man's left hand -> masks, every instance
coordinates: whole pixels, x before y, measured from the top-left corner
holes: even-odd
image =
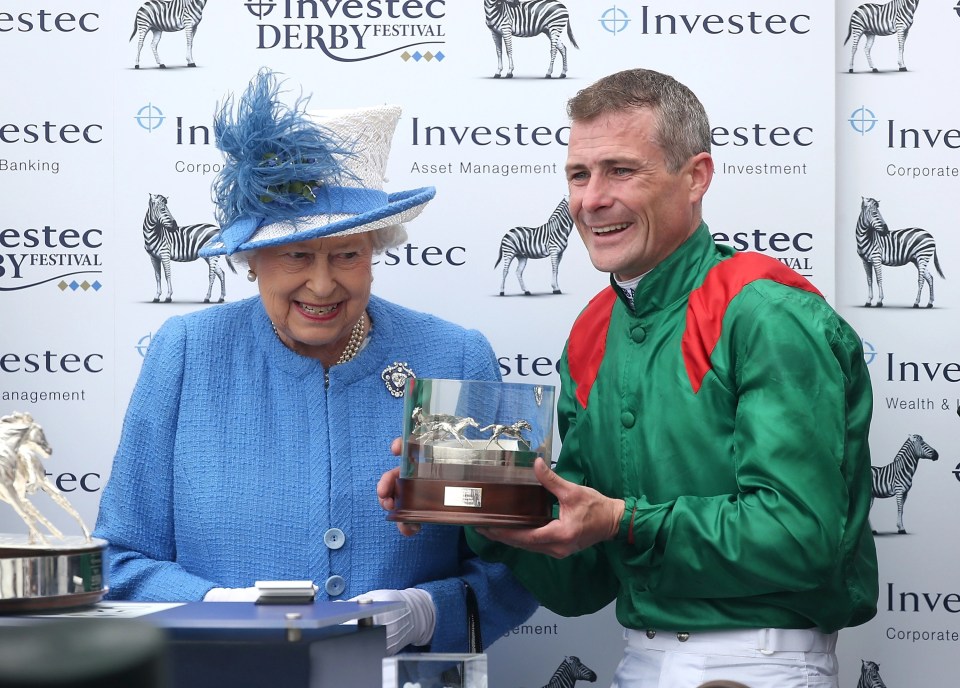
[[[477,532],[489,539],[527,550],[561,558],[615,537],[625,509],[625,501],[607,497],[592,488],[575,484],[563,479],[550,469],[542,459],[538,458],[534,464],[534,473],[541,484],[557,498],[559,505],[559,518],[544,526],[534,529],[477,527]]]

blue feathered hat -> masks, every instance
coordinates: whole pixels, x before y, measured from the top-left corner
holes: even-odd
[[[200,256],[230,255],[236,252],[318,238],[359,233],[404,223],[416,217],[436,194],[433,186],[392,193],[384,191],[384,176],[392,140],[402,110],[397,106],[382,106],[350,110],[306,112],[309,98],[299,97],[291,108],[279,101],[280,85],[272,72],[264,68],[250,84],[235,108],[232,95],[218,109],[214,123],[216,142],[225,157],[224,167],[213,184],[213,192],[220,232],[201,249]]]

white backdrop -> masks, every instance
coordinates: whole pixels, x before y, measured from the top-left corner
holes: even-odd
[[[544,36],[514,39],[515,78],[495,80],[496,56],[480,0],[207,1],[192,47],[197,68],[187,68],[185,32],[164,32],[157,48],[167,69],[157,69],[147,34],[137,71],[136,2],[61,0],[7,2],[0,6],[0,55],[6,65],[0,117],[0,305],[0,413],[28,410],[42,423],[55,450],[48,469],[87,521],[93,523],[128,398],[152,332],[170,315],[206,306],[207,266],[201,261],[172,265],[173,302],[152,304],[157,285],[140,230],[150,193],[165,195],[178,224],[213,223],[210,184],[220,160],[209,129],[215,105],[227,92],[240,92],[261,65],[282,73],[319,108],[395,103],[405,108],[394,142],[388,189],[436,185],[438,197],[409,228],[409,245],[381,258],[373,289],[388,298],[482,330],[495,345],[506,380],[557,384],[554,365],[575,315],[607,280],[593,269],[578,238],[572,237],[559,268],[560,294],[552,294],[549,260],[531,260],[524,276],[529,296],[522,295],[512,265],[501,297],[502,264],[495,267],[500,239],[510,227],[541,225],[565,195],[566,99],[595,79],[618,69],[643,66],[671,73],[699,93],[711,117],[718,174],[704,204],[707,223],[726,242],[775,256],[811,279],[863,335],[875,387],[874,465],[889,463],[911,433],[939,450],[939,462],[921,462],[904,513],[907,535],[897,535],[895,499],[878,500],[872,513],[881,560],[881,612],[873,622],[842,634],[841,686],[856,687],[863,661],[875,662],[889,688],[914,686],[921,671],[934,686],[953,683],[960,603],[951,525],[957,520],[956,442],[960,421],[955,211],[960,121],[952,75],[960,23],[952,0],[920,5],[906,43],[907,73],[897,71],[897,38],[878,36],[872,55],[880,73],[868,73],[861,41],[854,74],[847,73],[851,45],[843,42],[856,2],[745,1],[566,2],[577,47],[568,44],[568,76],[546,80],[549,44]],[[566,620],[544,611],[489,650],[492,687],[543,686],[566,655],[576,655],[608,686],[623,643],[611,608],[590,617]],[[866,284],[853,233],[863,197],[877,199],[891,230],[921,226],[933,237],[945,280],[935,273],[935,308],[913,310],[917,273],[911,264],[884,270],[884,308],[864,308]],[[226,272],[226,299],[231,302],[255,292],[245,278]],[[42,496],[37,503],[56,524],[73,533],[71,521]],[[12,510],[0,506],[0,530],[23,530]]]

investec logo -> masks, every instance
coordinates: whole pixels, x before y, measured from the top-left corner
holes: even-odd
[[[68,33],[89,34],[99,30],[99,14],[92,12],[51,12],[45,9],[16,13],[0,12],[0,33],[14,32],[19,33],[39,32],[44,33]]]
[[[810,254],[814,249],[813,236],[810,232],[795,232],[755,230],[732,233],[716,232],[712,235],[715,241],[729,245],[740,251],[752,251],[762,253],[772,257],[805,277],[812,277],[814,266]]]
[[[318,50],[331,59],[340,62],[355,62],[377,58],[402,51],[401,57],[420,59],[425,53],[442,60],[440,48],[445,42],[444,20],[447,0],[284,0],[280,2],[247,0],[245,6],[250,15],[257,19],[257,49]]]
[[[804,35],[810,33],[812,20],[809,14],[800,14],[790,15],[752,11],[737,11],[727,14],[712,13],[708,14],[693,12],[687,13],[677,12],[676,3],[670,3],[670,11],[661,12],[646,4],[642,5],[639,11],[631,11],[629,28],[645,35],[738,35],[742,36],[759,35]]]

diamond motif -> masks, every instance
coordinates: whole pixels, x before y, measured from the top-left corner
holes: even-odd
[[[68,284],[64,281],[62,280],[57,285],[60,289],[62,291],[66,290],[68,288]]]
[[[445,57],[446,57],[442,51],[436,54],[435,57],[437,60],[442,62]]]
[[[418,62],[423,58],[422,54],[418,51],[412,55],[412,56],[414,60]]]
[[[424,57],[428,62],[432,60],[434,56],[433,55],[432,53],[428,51],[424,55]]]
[[[405,51],[400,56],[405,62],[410,60],[411,56],[409,52]]]
[[[78,283],[74,280],[68,285],[71,290],[76,291],[79,287]]]
[[[98,280],[93,282],[91,286],[95,291],[99,291],[102,287],[102,285]]]

